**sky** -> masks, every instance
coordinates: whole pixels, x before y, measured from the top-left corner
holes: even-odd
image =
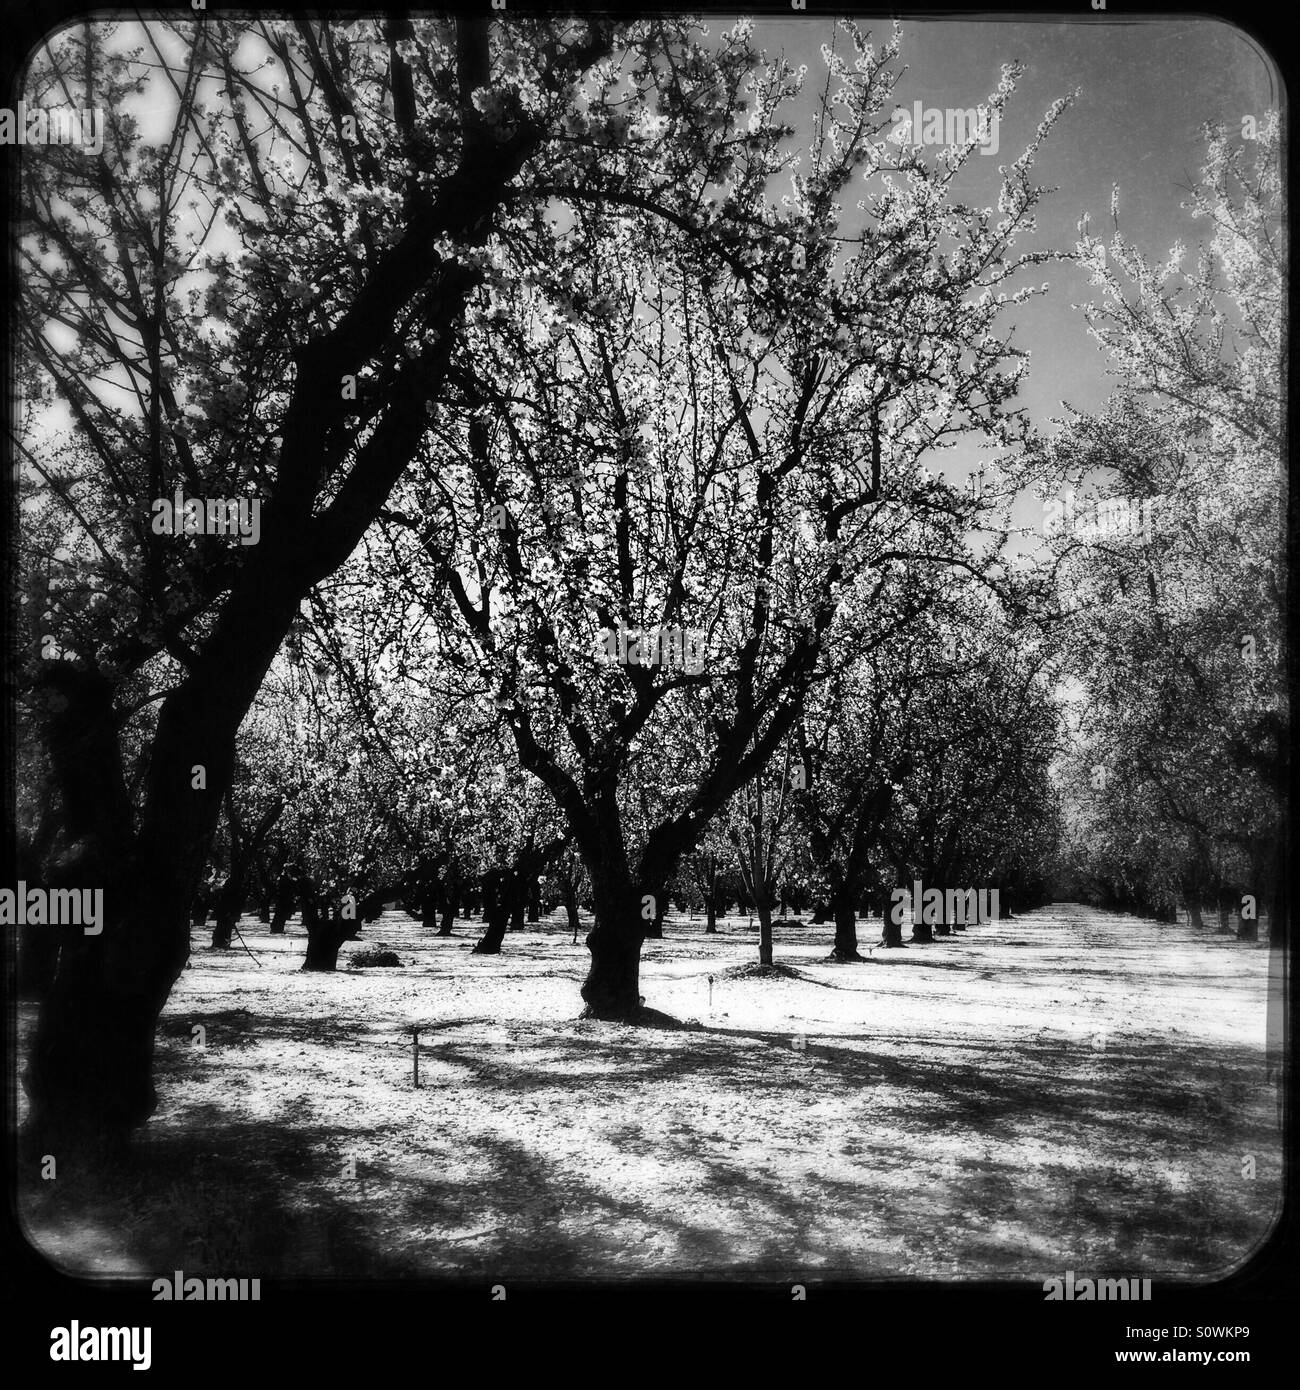
[[[901,106],[973,108],[995,90],[1004,64],[1017,59],[1025,69],[1000,125],[998,153],[971,157],[956,187],[975,206],[996,205],[1000,166],[1019,157],[1052,102],[1080,88],[1079,98],[1057,123],[1035,160],[1034,182],[1056,189],[1037,208],[1038,237],[1018,243],[1018,249],[1072,249],[1082,213],[1089,212],[1093,236],[1109,236],[1112,187],[1119,184],[1121,229],[1149,260],[1161,261],[1180,239],[1192,254],[1208,231],[1181,208],[1204,160],[1203,123],[1216,119],[1238,133],[1247,114],[1258,120],[1284,102],[1280,74],[1271,59],[1249,35],[1217,19],[1193,16],[1139,20],[1088,13],[1075,20],[1052,17],[978,20],[902,19],[901,61],[907,68],[894,93]],[[1080,268],[1058,263],[1036,268],[1030,279],[1051,289],[1013,310],[1017,344],[1030,352],[1030,367],[1019,398],[1038,427],[1063,414],[1062,401],[1084,410],[1097,409],[1118,383],[1106,377],[1106,359],[1073,306],[1097,295]],[[824,68],[819,48],[831,38],[832,20],[806,16],[756,19],[754,41],[773,54],[783,48],[792,62],[808,64],[808,126]],[[981,456],[974,441],[953,450],[944,471],[954,477],[968,474]],[[1025,495],[1012,510],[1014,524],[1039,527],[1042,503]],[[889,20],[863,16],[878,49],[890,35]],[[717,14],[708,23],[719,29],[729,21]]]

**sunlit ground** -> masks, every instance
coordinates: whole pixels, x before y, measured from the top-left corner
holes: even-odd
[[[251,951],[210,952],[203,931],[164,1016],[157,1060],[161,1105],[126,1172],[105,1175],[61,1167],[54,1182],[32,1177],[19,1194],[29,1233],[56,1264],[73,1272],[320,1278],[446,1276],[502,1281],[684,1276],[1044,1279],[1065,1273],[1207,1280],[1240,1265],[1268,1234],[1281,1201],[1277,1057],[1266,1049],[1270,949],[1198,929],[1062,905],[844,967],[827,963],[830,927],[779,928],[776,957],[790,973],[757,974],[757,935],[738,917],[706,937],[702,919],[668,918],[664,941],[646,943],[642,978],[647,1004],[699,1027],[681,1031],[577,1021],[586,955],[558,919],[508,936],[500,957],[471,955],[478,924],[458,922],[454,939],[432,938],[404,914],[391,911],[344,948],[337,975],[299,973],[306,938],[295,922],[282,938],[250,918],[240,925]],[[398,952],[402,968],[352,970],[349,956],[383,944]],[[412,1025],[421,1027],[420,1090],[412,1086]],[[864,948],[879,939],[879,921],[859,924]]]

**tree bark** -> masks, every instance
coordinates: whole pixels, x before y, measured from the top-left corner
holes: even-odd
[[[341,918],[338,914],[314,910],[310,915],[307,928],[308,934],[307,949],[302,970],[307,971],[334,972],[337,967],[338,954],[344,941],[357,934],[355,920]]]
[[[422,928],[433,934],[438,930],[439,895],[436,879],[422,884],[422,894],[420,906],[420,919]]]
[[[895,949],[904,947],[901,924],[894,921],[891,913],[887,908],[882,917],[882,945],[886,948]]]
[[[458,871],[449,870],[445,882],[442,897],[442,913],[437,935],[445,938],[453,935],[458,888]]]
[[[223,688],[193,676],[165,700],[159,713],[138,834],[128,839],[133,819],[122,773],[111,684],[96,681],[70,689],[64,713],[83,726],[80,734],[53,718],[47,740],[64,803],[64,821],[69,839],[83,843],[84,883],[105,888],[102,934],[72,940],[62,952],[38,1019],[24,1081],[31,1102],[30,1129],[43,1143],[121,1151],[131,1129],[147,1120],[158,1103],[152,1075],[154,1029],[159,1014],[189,955],[189,911],[202,875],[221,800],[233,771],[234,733],[248,703],[233,711]],[[206,787],[194,787],[194,765],[205,768]]]
[[[229,949],[232,943],[233,933],[239,917],[239,884],[228,879],[218,896],[216,907],[215,921],[210,944],[212,949]]]
[[[856,925],[856,916],[853,904],[854,895],[852,885],[841,882],[834,882],[829,907],[833,916],[835,933],[831,956],[832,960],[846,963],[861,961]]]
[[[293,913],[295,902],[294,888],[290,874],[285,874],[280,879],[276,889],[274,905],[270,926],[270,934],[283,934],[289,918]]]
[[[608,862],[595,866],[589,860],[588,869],[592,882],[596,922],[585,940],[592,959],[581,992],[585,1005],[584,1016],[608,1021],[632,1021],[640,1014],[639,961],[645,923],[641,916],[641,895],[622,866]]]
[[[575,942],[580,928],[577,894],[577,885],[573,876],[567,870],[560,876],[561,898],[566,914],[568,926]]]
[[[483,915],[487,930],[473,948],[475,954],[496,954],[500,952],[511,914],[511,897],[508,880],[510,876],[503,870],[492,870],[483,876]]]
[[[913,920],[911,942],[923,944],[931,944],[935,940],[931,924],[924,923],[923,919],[922,903],[914,901],[912,905]]]
[[[526,879],[532,863],[532,854],[527,849],[515,863],[513,870],[508,873],[503,880],[502,890],[507,904],[510,931],[520,931],[524,930],[527,895],[527,886]]]

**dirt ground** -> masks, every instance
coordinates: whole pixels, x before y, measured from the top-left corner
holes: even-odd
[[[646,1002],[694,1028],[642,1028],[577,1020],[586,955],[558,919],[508,936],[501,956],[471,955],[478,924],[458,921],[454,938],[437,939],[394,910],[344,947],[337,975],[299,973],[306,938],[295,920],[282,938],[250,918],[240,925],[250,950],[209,951],[203,931],[163,1017],[158,1054],[159,1110],[124,1172],[28,1175],[19,1203],[30,1238],[62,1269],[106,1275],[292,1278],[439,1278],[565,1282],[653,1277],[1035,1279],[1064,1274],[1207,1280],[1239,1266],[1268,1234],[1281,1204],[1278,1044],[1266,1046],[1271,949],[1200,930],[1060,904],[924,946],[875,951],[863,965],[829,964],[830,927],[778,928],[776,973],[757,970],[757,934],[736,918],[706,937],[702,919],[668,918],[664,940],[645,943],[642,980]],[[384,946],[398,953],[401,968],[351,968],[355,953]],[[420,1089],[412,1083],[412,1027],[420,1028]],[[859,924],[864,947],[879,938],[879,921]]]

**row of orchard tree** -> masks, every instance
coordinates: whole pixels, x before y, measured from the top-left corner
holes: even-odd
[[[675,887],[733,864],[765,927],[783,884],[799,879],[835,920],[837,954],[855,956],[854,909],[895,882],[995,887],[1036,899],[1056,829],[1137,857],[1125,817],[1163,818],[1137,781],[1094,804],[1072,791],[1068,759],[1091,740],[1141,743],[1168,774],[1187,754],[1149,738],[1171,695],[1131,671],[1142,719],[1103,683],[1110,648],[1140,648],[1158,609],[1164,670],[1206,615],[1181,603],[1197,549],[1182,531],[1161,551],[1150,610],[1133,611],[1145,558],[1062,553],[1046,566],[1006,547],[1016,489],[1092,463],[1086,420],[1043,443],[1013,406],[1025,362],[1008,335],[1046,251],[1019,252],[1040,197],[1031,163],[1069,102],[1054,103],[1024,154],[1001,169],[996,208],[970,208],[952,190],[977,141],[937,151],[888,140],[901,37],[877,45],[851,24],[837,28],[811,133],[789,126],[805,74],[756,50],[749,24],[712,36],[685,20],[388,17],[344,23],[224,19],[73,27],[34,56],[28,105],[70,100],[107,112],[103,153],[51,147],[25,166],[22,186],[20,868],[30,882],[104,889],[104,933],[63,936],[49,967],[25,1080],[35,1128],[55,1141],[119,1141],[152,1112],[154,1023],[189,953],[191,919],[212,875],[222,931],[253,894],[297,900],[326,964],[357,907],[392,892],[431,914],[474,892],[490,947],[539,875],[593,912],[584,1000],[595,1018],[637,1017],[641,944]],[[175,497],[258,504],[257,540],[152,525],[155,501]],[[994,485],[971,490],[934,471],[945,447],[973,431],[1003,452]],[[1247,468],[1249,451],[1212,425],[1204,432],[1204,478]],[[1165,288],[1115,246],[1116,273],[1136,281],[1151,332],[1162,331]],[[1121,476],[1140,440],[1138,400],[1104,462]],[[1219,756],[1258,732],[1229,692]],[[1060,718],[1062,679],[1088,687],[1092,722]],[[1188,312],[1227,332],[1217,305],[1194,293]],[[1085,868],[1131,884],[1135,858]],[[1008,66],[989,106],[1007,108],[1018,71]],[[1259,613],[1261,673],[1279,645]],[[1243,272],[1241,291],[1267,297],[1264,272]],[[1225,843],[1216,803],[1203,835]]]
[[[638,866],[659,807],[670,803],[698,757],[699,730],[665,718],[651,755],[639,757],[619,786],[616,808],[639,893],[635,918],[642,937],[658,937],[670,902],[699,907],[709,932],[732,899],[758,920],[760,959],[770,962],[772,919],[781,902],[835,924],[835,957],[858,960],[856,918],[871,907],[879,916],[897,885],[996,888],[1002,906],[1040,902],[1060,814],[1048,771],[1056,748],[1057,714],[1044,680],[1044,659],[1015,641],[991,603],[975,600],[950,580],[948,600],[931,596],[929,620],[904,624],[869,651],[849,650],[813,689],[795,726],[762,770],[726,801],[671,870],[652,880]],[[519,765],[505,713],[457,667],[394,655],[394,643],[369,601],[349,637],[344,635],[346,605],[337,597],[296,629],[285,657],[276,662],[237,738],[235,771],[215,833],[206,881],[194,901],[194,921],[214,920],[212,946],[229,947],[239,915],[255,910],[275,933],[298,911],[310,937],[306,968],[333,969],[339,946],[390,903],[400,903],[430,930],[449,936],[457,916],[482,916],[481,953],[498,952],[506,930],[563,906],[576,936],[580,908],[594,908],[594,879],[553,796]],[[887,944],[901,944],[900,925],[887,921]],[[901,579],[915,605],[922,578]],[[374,593],[373,574],[356,592]],[[917,939],[929,934],[918,913]]]
[[[1096,237],[1085,221],[1078,253],[1101,293],[1087,320],[1121,386],[1102,413],[1074,416],[1024,459],[1027,473],[1057,497],[1094,494],[1099,476],[1111,498],[1144,499],[1142,543],[1088,525],[1059,528],[1049,543],[1072,682],[1064,730],[1070,752],[1059,772],[1067,807],[1057,892],[1171,920],[1179,907],[1199,926],[1205,909],[1240,916],[1242,935],[1253,935],[1266,912],[1276,924],[1287,920],[1290,640],[1287,458],[1284,445],[1286,248],[1282,214],[1277,113],[1242,123],[1246,135],[1210,128],[1204,169],[1186,204],[1205,231],[1197,248],[1175,245],[1164,263],[1153,263],[1125,237],[1117,195],[1108,237]]]

